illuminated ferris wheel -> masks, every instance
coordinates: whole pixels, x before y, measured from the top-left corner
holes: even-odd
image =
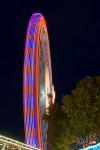
[[[26,143],[29,145],[34,146],[41,149],[42,150],[46,150],[47,144],[47,131],[48,125],[46,121],[42,120],[43,113],[46,112],[46,108],[52,103],[54,102],[54,91],[52,81],[51,61],[50,56],[50,51],[48,35],[46,24],[44,17],[40,13],[36,13],[31,16],[28,27],[27,31],[25,47],[24,60],[23,80],[23,94],[24,114],[24,121],[25,131]]]

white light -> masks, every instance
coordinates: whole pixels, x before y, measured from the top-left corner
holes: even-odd
[[[0,141],[4,143],[11,144],[18,147],[28,150],[41,150],[37,148],[32,146],[27,145],[23,143],[17,141],[10,138],[8,138],[4,136],[1,136],[0,134]]]
[[[46,110],[47,112],[47,108],[49,107],[49,105],[48,93],[50,93],[50,80],[48,68],[46,68],[45,73],[45,86],[46,100]]]
[[[97,144],[92,146],[86,147],[88,148],[80,149],[81,150],[100,150],[100,143]]]
[[[52,103],[54,104],[56,95],[55,96],[54,84],[52,87],[52,91],[53,99]]]

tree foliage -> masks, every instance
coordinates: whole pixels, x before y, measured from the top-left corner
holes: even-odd
[[[44,115],[44,119],[48,121],[49,126],[48,131],[48,142],[51,148],[51,150],[59,150],[61,149],[66,150],[65,147],[66,142],[65,142],[64,138],[66,135],[66,131],[65,133],[67,118],[66,120],[66,115],[62,110],[62,109],[61,105],[55,104],[56,105],[51,105],[49,109],[49,115],[45,114]]]
[[[45,114],[43,119],[47,119],[49,124],[48,135],[48,142],[51,146],[52,148],[50,149],[55,150],[66,150],[68,147],[68,150],[70,146],[78,137],[82,136],[86,136],[90,134],[92,134],[97,131],[100,130],[100,77],[94,77],[96,78],[89,77],[85,77],[85,78],[78,82],[75,89],[70,92],[70,94],[64,95],[62,99],[62,105],[54,104],[56,105],[50,106],[49,111],[49,115]]]

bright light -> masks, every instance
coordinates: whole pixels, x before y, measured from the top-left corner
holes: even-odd
[[[53,98],[52,102],[54,105],[56,94],[55,96],[54,84],[52,87],[52,92]]]
[[[92,146],[86,147],[88,148],[80,149],[81,150],[100,150],[100,143],[97,144]]]
[[[8,146],[11,145],[22,148],[24,150],[41,150],[37,148],[32,146],[27,145],[23,143],[17,141],[10,138],[8,138],[4,136],[0,135],[0,145],[4,145],[5,143],[5,147],[7,143]],[[2,143],[1,144],[1,142],[2,142]]]
[[[45,75],[45,87],[46,99],[46,109],[49,107],[48,92],[49,94],[50,92],[50,80],[48,68],[46,68]],[[47,111],[48,110],[46,110],[46,111]]]
[[[43,88],[41,91],[41,95],[42,97],[46,97],[46,94]]]

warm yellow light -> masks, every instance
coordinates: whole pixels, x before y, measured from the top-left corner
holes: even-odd
[[[53,97],[52,102],[54,105],[56,94],[55,96],[54,84],[52,87],[52,95]]]
[[[8,144],[11,145],[22,148],[25,150],[41,150],[35,147],[30,146],[23,143],[17,141],[10,138],[8,138],[4,136],[0,135],[0,143],[3,142],[2,144],[5,143],[8,145]]]
[[[49,105],[48,93],[50,93],[50,80],[48,68],[46,68],[45,73],[45,86],[46,100],[46,110],[47,112],[47,108],[49,107]]]

